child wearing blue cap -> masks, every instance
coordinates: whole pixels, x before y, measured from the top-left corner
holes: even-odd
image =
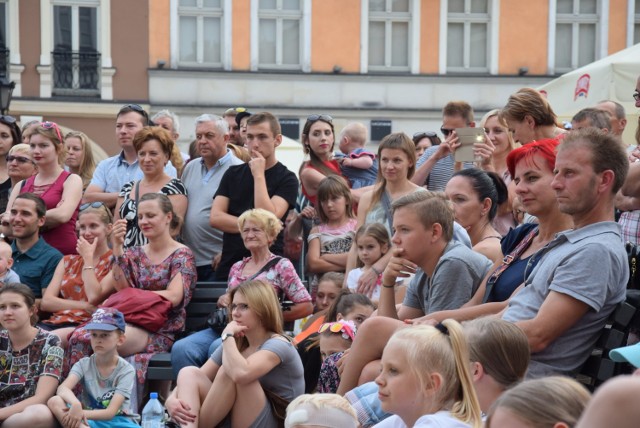
[[[122,313],[112,308],[99,308],[94,313],[91,320],[85,327],[91,334],[91,345],[94,353],[89,357],[85,357],[72,366],[69,377],[57,388],[57,395],[48,400],[48,406],[57,419],[63,426],[100,428],[107,427],[140,427],[135,421],[139,416],[130,412],[130,397],[135,381],[135,370],[129,363],[118,355],[118,347],[124,343],[125,320]],[[74,395],[73,390],[80,381],[84,389],[80,400]]]

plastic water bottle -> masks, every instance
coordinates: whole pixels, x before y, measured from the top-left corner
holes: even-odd
[[[145,406],[142,413],[142,428],[163,428],[164,409],[162,405],[159,401],[157,392],[151,392],[150,395],[150,399]]]

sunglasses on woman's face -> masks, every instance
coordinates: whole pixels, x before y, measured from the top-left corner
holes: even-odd
[[[26,157],[20,156],[11,155],[7,155],[5,159],[6,159],[7,164],[13,161],[16,161],[21,164],[32,163],[32,160]]]

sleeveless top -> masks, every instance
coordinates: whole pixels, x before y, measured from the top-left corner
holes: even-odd
[[[69,221],[46,231],[39,233],[48,244],[57,249],[64,255],[76,254],[77,235],[76,234],[76,225],[79,209],[79,204]],[[50,186],[42,186],[44,190],[35,187],[35,176],[28,177],[21,189],[19,193],[34,193],[39,196],[44,200],[47,210],[55,209],[62,199],[64,181],[72,174],[63,170],[55,181]]]
[[[342,176],[342,173],[339,164],[335,159],[330,161],[324,161],[323,164],[328,168],[335,172],[337,175]],[[311,196],[308,193],[301,179],[300,183],[303,195],[309,200],[314,207],[318,206],[317,205],[317,195]],[[305,166],[302,168],[305,169],[310,168],[320,172],[316,167],[312,166],[310,162],[307,161]]]

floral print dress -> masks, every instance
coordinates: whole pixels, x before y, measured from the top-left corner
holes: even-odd
[[[153,291],[165,290],[176,275],[181,273],[182,277],[184,296],[182,302],[171,310],[164,326],[157,333],[150,333],[145,351],[127,358],[134,366],[136,370],[138,397],[141,398],[149,362],[154,353],[169,352],[174,341],[175,334],[185,330],[186,307],[190,301],[196,282],[196,270],[194,257],[190,249],[186,247],[180,247],[159,264],[153,264],[147,256],[142,247],[133,247],[126,250],[123,256],[114,257],[116,263],[122,270],[130,286],[137,288]],[[82,327],[75,330],[69,338],[68,357],[65,362],[65,374],[80,359],[93,353],[90,344],[90,333]]]
[[[64,273],[60,287],[60,297],[66,300],[77,301],[88,301],[84,287],[84,283],[82,279],[82,271],[85,263],[80,255],[68,255],[63,257],[64,269]],[[82,309],[65,309],[53,313],[51,317],[42,322],[49,325],[74,324],[79,325],[88,321],[91,317],[91,313]],[[111,271],[113,264],[112,255],[112,251],[109,250],[101,256],[94,270],[96,276],[99,282]]]

